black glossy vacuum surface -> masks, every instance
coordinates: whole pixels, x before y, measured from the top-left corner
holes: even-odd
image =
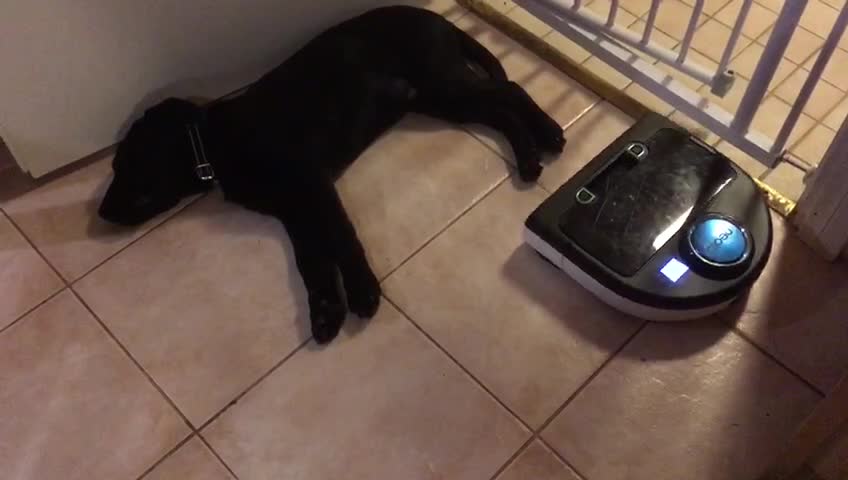
[[[537,209],[527,221],[527,227],[603,285],[624,297],[649,306],[674,309],[703,308],[729,300],[743,293],[759,275],[770,253],[772,237],[770,216],[765,201],[751,178],[723,155],[663,117],[651,114],[635,125],[601,153]]]

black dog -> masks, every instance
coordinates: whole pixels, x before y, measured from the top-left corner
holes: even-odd
[[[513,148],[520,177],[531,182],[541,174],[540,157],[543,152],[560,153],[565,143],[561,127],[538,107],[522,88],[509,81],[499,61],[482,45],[442,17],[425,10],[399,6],[376,9],[327,30],[239,96],[201,108],[185,100],[169,99],[148,110],[131,128],[119,146],[114,161],[114,177],[98,212],[105,220],[124,225],[139,224],[176,205],[181,198],[211,189],[216,179],[228,200],[280,219],[292,239],[297,265],[307,290],[314,339],[322,344],[336,337],[348,310],[365,319],[376,314],[382,291],[332,182],[377,138],[410,111],[458,123],[480,123],[504,133]],[[340,272],[347,303],[338,282]]]

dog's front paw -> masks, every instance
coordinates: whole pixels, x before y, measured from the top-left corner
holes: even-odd
[[[544,144],[544,149],[549,153],[557,154],[562,153],[566,144],[566,140],[562,129],[557,125],[556,130],[552,130],[548,136],[547,134]]]
[[[379,282],[373,273],[370,270],[354,276],[354,278],[345,277],[345,288],[347,293],[348,305],[349,310],[361,318],[372,318],[376,313],[379,307],[381,294],[382,292]]]
[[[535,182],[540,176],[543,170],[542,165],[537,161],[529,161],[527,162],[522,162],[518,163],[518,169],[519,177],[525,182]]]
[[[310,298],[310,314],[312,334],[315,341],[320,344],[326,344],[333,340],[338,334],[344,322],[346,314],[346,310],[343,304],[338,301],[316,296],[316,298]]]

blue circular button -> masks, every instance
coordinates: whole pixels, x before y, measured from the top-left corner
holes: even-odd
[[[749,248],[747,234],[743,229],[728,219],[719,217],[710,217],[698,221],[690,232],[689,238],[690,244],[695,254],[702,259],[710,263],[722,266],[728,266],[736,264],[745,259]]]

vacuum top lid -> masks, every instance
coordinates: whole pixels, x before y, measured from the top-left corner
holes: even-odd
[[[725,160],[691,141],[688,135],[675,129],[666,128],[660,130],[643,142],[636,141],[629,143],[621,153],[600,169],[577,190],[574,203],[563,212],[559,222],[562,232],[585,251],[621,275],[632,276],[660,249],[678,233],[692,216],[699,214],[712,198],[733,181],[737,174],[735,169]],[[717,218],[698,231],[694,244],[699,244],[712,229],[721,228],[731,220]],[[702,256],[709,261],[718,264],[726,262],[725,256],[732,256],[727,246],[720,249],[721,255],[711,249]]]

